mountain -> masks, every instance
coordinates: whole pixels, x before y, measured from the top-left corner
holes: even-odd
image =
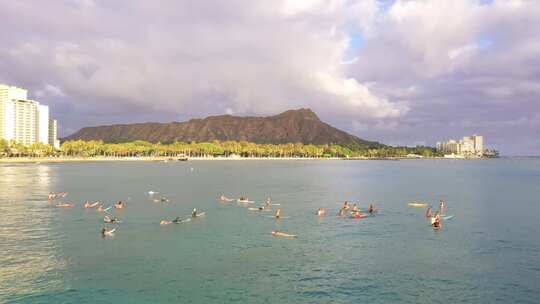
[[[184,122],[120,124],[106,126],[86,127],[67,137],[62,140],[101,140],[112,143],[127,142],[137,140],[143,140],[151,142],[161,142],[165,143],[177,141],[190,142],[207,142],[215,140],[224,141],[230,140],[277,144],[300,142],[306,144],[337,144],[349,146],[381,146],[381,144],[364,140],[333,127],[321,121],[317,115],[310,109],[299,109],[297,110],[289,110],[275,116],[263,117],[240,117],[228,115],[212,116],[202,119],[193,119]]]

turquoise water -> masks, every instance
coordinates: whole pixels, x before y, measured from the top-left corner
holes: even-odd
[[[0,303],[384,303],[537,303],[540,295],[540,159],[499,159],[477,161],[445,160],[368,161],[196,161],[163,163],[135,162],[12,165],[0,165]],[[118,200],[127,201],[127,209],[112,213],[123,221],[112,238],[102,238],[99,233],[103,217],[94,210],[81,208],[84,200],[100,200],[110,204]],[[235,203],[221,204],[217,199],[221,192],[230,197],[245,195],[260,203],[270,196],[274,203],[280,203],[284,218],[278,222],[264,214],[254,213]],[[423,209],[408,208],[407,203],[412,200],[426,201],[435,205],[441,197],[447,201],[447,214],[456,215],[438,231],[431,230],[423,215]],[[359,201],[364,208],[373,201],[379,209],[378,215],[364,219],[341,219],[335,216],[343,200]],[[74,209],[57,209],[46,202],[49,191],[68,191],[66,200],[78,204]],[[195,206],[207,216],[184,224],[160,226],[159,220],[189,215]],[[153,203],[145,192],[150,190],[158,191],[170,199],[170,203]],[[270,233],[273,229],[300,235],[297,239],[274,238]],[[330,212],[324,219],[313,214],[318,207],[326,207]]]

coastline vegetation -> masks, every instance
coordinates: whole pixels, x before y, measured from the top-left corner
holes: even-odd
[[[16,142],[9,142],[0,139],[0,157],[164,157],[173,157],[182,155],[189,157],[262,157],[283,158],[299,157],[308,158],[333,158],[337,157],[344,158],[350,157],[367,158],[394,158],[411,156],[428,157],[435,157],[442,156],[434,148],[425,146],[409,147],[394,147],[382,145],[373,146],[365,145],[346,146],[333,144],[319,145],[297,143],[281,144],[259,144],[243,141],[228,141],[196,142],[188,143],[182,142],[166,143],[152,143],[140,140],[123,143],[107,143],[95,140],[88,141],[74,140],[64,142],[58,150],[49,145],[38,143],[29,146],[25,146]]]

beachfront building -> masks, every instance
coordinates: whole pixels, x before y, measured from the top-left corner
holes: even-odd
[[[53,119],[49,119],[48,132],[48,143],[54,147],[54,148],[59,149],[60,147],[60,141],[58,140],[57,133],[57,120]]]
[[[455,155],[465,157],[482,157],[484,153],[484,145],[483,136],[477,135],[471,136],[466,136],[462,139],[458,141],[454,140],[450,140],[445,142],[437,142],[436,147],[437,151],[450,155]]]
[[[41,105],[37,101],[28,99],[28,91],[17,87],[0,84],[0,139],[17,142],[28,146],[38,142],[51,145],[58,149],[59,143],[57,136],[57,124],[56,120],[51,120],[49,114],[49,107],[45,105]]]

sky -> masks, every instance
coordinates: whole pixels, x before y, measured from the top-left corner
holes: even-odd
[[[486,146],[498,149],[505,155],[539,155],[540,148],[540,1],[514,0],[434,0],[430,1],[334,0],[229,0],[225,1],[65,0],[38,1],[22,0],[0,0],[0,82],[29,89],[30,97],[50,107],[51,114],[59,121],[60,136],[67,136],[82,127],[116,123],[181,121],[193,118],[225,114],[266,116],[297,108],[311,108],[322,120],[362,138],[393,145],[433,145],[437,141],[477,134],[484,135]]]

